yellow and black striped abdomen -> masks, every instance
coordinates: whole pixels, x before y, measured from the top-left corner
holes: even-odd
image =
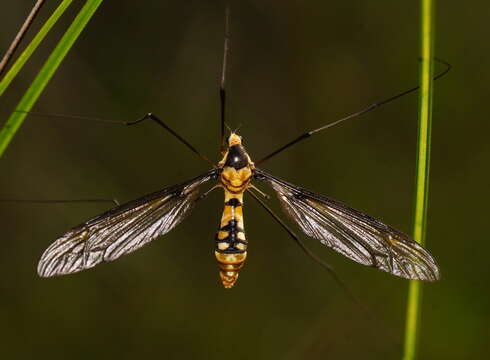
[[[243,265],[247,255],[247,243],[244,232],[242,204],[243,198],[243,193],[235,194],[229,192],[225,190],[225,205],[219,229],[216,236],[216,245],[215,254],[220,270],[220,275],[224,288],[232,288],[238,277],[238,272]]]

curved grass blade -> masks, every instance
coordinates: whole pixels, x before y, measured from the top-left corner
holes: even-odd
[[[103,0],[87,0],[87,1],[58,44],[17,106],[16,109],[21,109],[25,111],[30,111],[35,103],[61,63],[64,58]],[[16,132],[21,125],[27,114],[22,112],[13,112],[0,132],[0,156],[2,156]]]
[[[416,183],[415,211],[414,228],[414,239],[421,244],[425,243],[427,219],[430,152],[432,111],[433,71],[433,57],[435,0],[421,0],[421,33],[420,37],[421,49],[420,85],[419,102],[419,126]],[[420,307],[422,295],[422,283],[410,280],[407,305],[404,353],[403,360],[412,360],[416,358],[418,331],[420,320]]]
[[[0,82],[0,97],[4,93],[7,88],[34,52],[45,37],[61,16],[73,1],[74,0],[63,0],[62,2],[45,23],[13,65],[2,80]]]

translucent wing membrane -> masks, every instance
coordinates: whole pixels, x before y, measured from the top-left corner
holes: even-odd
[[[112,261],[141,247],[157,237],[170,231],[186,217],[194,205],[199,193],[198,189],[201,184],[217,177],[217,170],[211,170],[210,172],[183,183],[169,187],[114,208],[75,227],[56,240],[43,254],[38,266],[38,272],[40,276],[47,277],[72,273],[90,268],[104,261]]]
[[[276,192],[284,210],[298,225],[304,233],[311,237],[319,240],[323,244],[359,263],[377,268],[395,275],[409,279],[436,281],[439,277],[439,271],[436,262],[428,252],[410,237],[371,217],[336,201],[283,181],[258,169],[255,169],[255,178],[267,182]]]

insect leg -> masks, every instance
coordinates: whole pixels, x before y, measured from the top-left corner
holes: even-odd
[[[254,163],[258,165],[273,157],[274,156],[299,142],[306,139],[319,132],[336,125],[347,120],[360,116],[373,110],[377,108],[393,101],[403,96],[418,90],[421,86],[416,86],[389,98],[379,102],[371,104],[363,109],[335,121],[329,123],[323,126],[316,129],[311,130],[299,136],[295,139],[284,145],[258,161]],[[434,60],[446,66],[446,68],[439,74],[434,77],[434,81],[442,77],[448,73],[451,69],[451,65],[445,61],[437,58]]]
[[[117,199],[79,199],[57,200],[53,200],[33,199],[0,199],[0,203],[32,203],[45,204],[68,203],[77,203],[81,202],[94,203],[105,203],[110,202],[117,206],[120,205]]]
[[[152,113],[147,113],[149,114],[144,115],[141,119],[130,122],[126,122],[125,125],[133,125],[141,122],[147,119],[149,119],[154,121],[165,129],[190,149],[190,150],[209,163],[211,166],[216,167],[214,163],[208,159],[205,155],[200,152],[186,140],[172,129],[160,119]]]
[[[192,151],[215,168],[216,168],[215,164],[211,161],[205,155],[200,152],[192,145],[186,140],[172,129],[164,122],[155,115],[149,112],[139,119],[132,121],[125,121],[111,120],[93,117],[80,116],[76,115],[70,115],[58,113],[51,113],[35,112],[20,110],[15,110],[15,112],[27,113],[27,114],[41,117],[60,118],[68,118],[80,120],[85,120],[104,123],[111,124],[131,126],[142,122],[146,120],[151,120],[161,126],[175,137]]]
[[[307,255],[329,272],[337,283],[351,300],[356,303],[360,311],[371,320],[383,325],[387,330],[387,334],[391,334],[394,332],[378,316],[363,303],[359,299],[346,284],[346,283],[341,280],[330,265],[323,261],[308,249],[300,239],[280,217],[274,213],[272,209],[263,201],[252,192],[248,191],[251,195],[273,218],[293,239]],[[397,339],[392,339],[395,344]]]
[[[323,261],[310,251],[292,229],[276,214],[273,211],[267,204],[252,192],[248,190],[251,195],[272,217],[291,237],[305,253],[309,257],[320,265],[331,274],[332,277],[354,302],[361,303],[348,287],[338,276],[332,267],[327,263]]]
[[[199,196],[196,200],[201,200],[208,196],[208,194],[212,192],[212,191],[216,189],[224,187],[220,184],[216,184],[208,190]]]
[[[263,192],[255,186],[252,184],[251,183],[248,187],[248,188],[253,190],[260,194],[263,197],[268,200],[269,198],[270,200],[270,196],[267,194]]]

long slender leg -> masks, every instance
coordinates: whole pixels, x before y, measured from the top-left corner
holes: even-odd
[[[225,19],[225,31],[224,42],[223,59],[221,77],[220,85],[219,89],[220,99],[220,122],[221,120],[220,127],[221,132],[220,143],[220,152],[223,153],[225,148],[225,137],[224,133],[225,127],[226,96],[226,87],[225,89],[226,81],[226,74],[228,58],[229,48],[229,25],[230,9],[228,4],[226,8]]]
[[[172,129],[164,122],[155,115],[151,113],[146,114],[139,119],[132,121],[124,121],[110,120],[98,118],[64,114],[56,113],[29,112],[21,110],[16,110],[16,112],[20,112],[27,113],[31,115],[43,117],[58,118],[70,118],[80,120],[85,120],[104,123],[109,124],[124,125],[128,126],[137,124],[142,122],[146,120],[151,120],[155,122],[161,126],[175,137],[192,151],[204,160],[208,162],[211,166],[216,167],[216,165],[211,161],[205,155],[200,152],[192,145],[186,140]]]
[[[299,136],[295,139],[289,142],[284,145],[258,161],[254,162],[257,166],[269,159],[290,147],[301,141],[306,139],[319,132],[334,126],[340,123],[353,118],[360,116],[373,110],[377,108],[393,101],[403,96],[418,90],[421,86],[417,86],[399,93],[396,95],[384,100],[370,105],[363,109],[340,119],[336,120],[316,129],[311,130]],[[451,65],[443,60],[436,58],[435,60],[445,65],[446,69],[433,78],[436,80],[447,74],[451,70]]]
[[[222,185],[220,184],[216,184],[208,190],[200,195],[196,200],[196,201],[201,200],[205,198],[214,190],[219,189],[217,188],[222,188]]]
[[[258,188],[252,184],[250,184],[248,188],[249,191],[253,190],[255,191],[263,197],[268,200],[270,199],[270,196],[262,191]]]
[[[93,203],[105,203],[110,202],[117,206],[121,204],[115,199],[79,199],[57,200],[53,200],[33,199],[0,199],[0,203],[30,203],[45,204],[68,203],[78,203],[82,202]]]
[[[22,40],[25,36],[28,30],[32,24],[39,11],[44,4],[46,0],[38,0],[35,4],[25,21],[19,30],[17,34],[9,47],[6,52],[0,63],[0,76],[2,75],[15,52]]]
[[[334,270],[330,265],[323,261],[310,251],[291,228],[263,201],[256,195],[252,191],[247,190],[251,195],[272,217],[291,237],[296,243],[305,253],[309,257],[320,265],[331,274],[332,277],[353,301],[360,304],[360,302],[345,283],[340,279]]]
[[[346,294],[358,307],[362,314],[371,320],[375,321],[379,324],[383,325],[386,329],[386,333],[391,337],[393,342],[397,344],[398,340],[391,336],[393,332],[391,328],[371,310],[363,303],[359,299],[351,290],[337,275],[334,270],[330,265],[323,261],[308,249],[300,239],[280,217],[276,214],[273,211],[267,204],[251,191],[247,190],[251,195],[273,218],[293,239],[307,255],[329,272],[333,278]]]
[[[133,125],[141,122],[147,119],[149,119],[154,121],[165,129],[185,145],[193,152],[206,161],[212,166],[216,168],[215,164],[211,161],[205,155],[200,152],[186,140],[169,127],[169,126],[152,113],[148,113],[140,119],[132,122],[125,123],[125,125]]]

